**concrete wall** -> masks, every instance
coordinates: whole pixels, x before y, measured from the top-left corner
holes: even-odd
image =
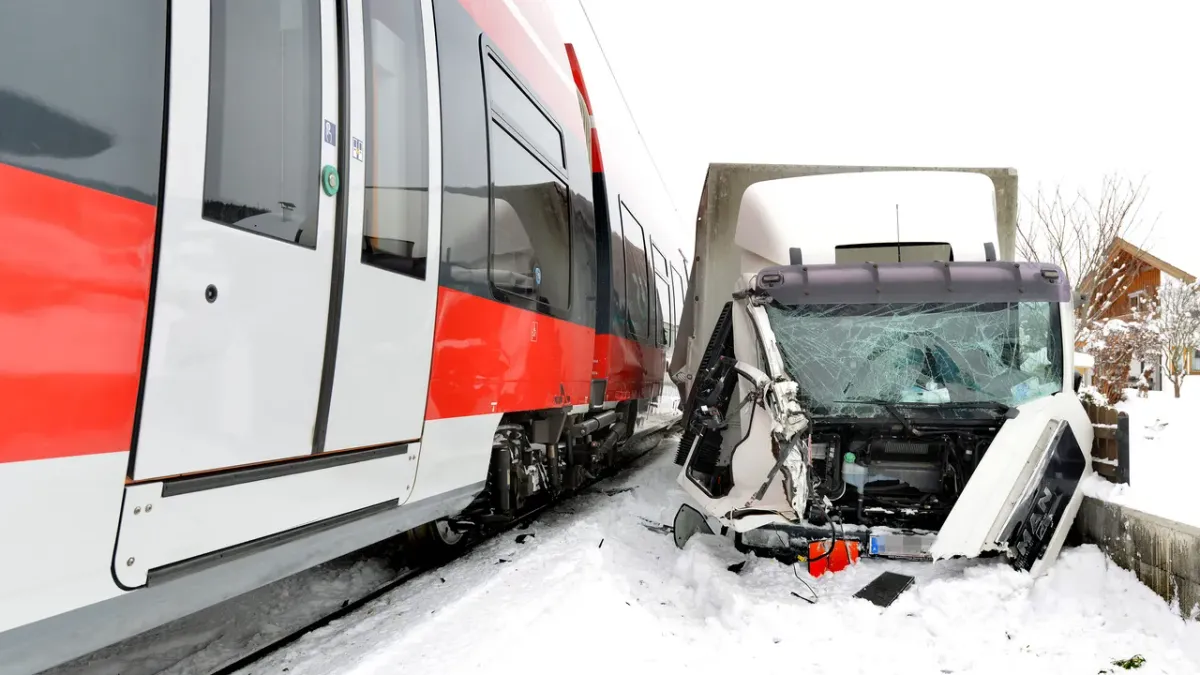
[[[1119,566],[1133,572],[1145,584],[1170,603],[1176,601],[1182,616],[1200,619],[1200,529],[1125,507],[1086,497],[1074,524],[1085,541],[1096,544]]]

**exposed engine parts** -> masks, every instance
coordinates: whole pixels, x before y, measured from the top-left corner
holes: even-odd
[[[904,431],[896,432],[893,425],[859,421],[855,423],[815,424],[810,448],[811,488],[816,501],[828,498],[832,511],[846,523],[866,525],[881,524],[935,528],[941,525],[996,433],[996,425],[987,421],[963,429],[927,433],[916,439]]]

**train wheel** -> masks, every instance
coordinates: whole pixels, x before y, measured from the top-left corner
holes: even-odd
[[[406,557],[415,562],[433,562],[449,559],[459,552],[465,542],[467,532],[454,528],[448,520],[443,519],[433,522],[424,524],[408,532],[405,541]]]
[[[449,547],[456,547],[461,544],[466,535],[464,531],[454,529],[448,521],[444,519],[436,521],[433,525],[433,534],[440,546]]]

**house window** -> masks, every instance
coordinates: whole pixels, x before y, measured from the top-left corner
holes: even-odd
[[[1136,312],[1141,311],[1147,307],[1149,300],[1148,294],[1145,289],[1141,289],[1128,294],[1129,307],[1131,312]]]

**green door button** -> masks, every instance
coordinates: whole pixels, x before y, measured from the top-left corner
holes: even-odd
[[[337,169],[331,165],[325,165],[322,171],[321,182],[324,193],[328,196],[334,196],[338,191],[340,185],[340,181]]]

